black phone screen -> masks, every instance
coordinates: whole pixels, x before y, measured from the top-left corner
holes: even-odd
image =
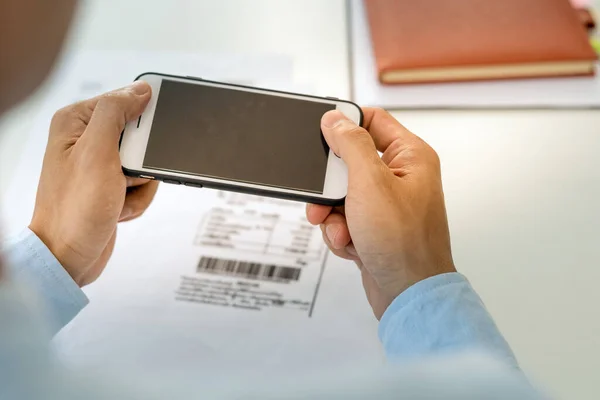
[[[321,134],[320,121],[324,113],[336,108],[335,104],[329,104],[233,89],[195,84],[163,79],[142,167],[155,169],[298,190],[323,194],[329,149]]]

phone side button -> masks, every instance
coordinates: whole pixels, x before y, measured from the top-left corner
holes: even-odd
[[[185,182],[184,185],[190,187],[203,188],[203,185],[199,183],[197,183]]]
[[[176,180],[168,179],[164,179],[163,182],[165,183],[179,185],[181,184],[181,182]]]

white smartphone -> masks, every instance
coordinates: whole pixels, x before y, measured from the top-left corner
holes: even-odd
[[[125,175],[161,180],[167,183],[199,187],[206,187],[328,205],[343,204],[347,191],[347,168],[343,161],[333,153],[325,141],[320,128],[320,119],[326,111],[337,109],[360,126],[363,117],[361,109],[354,103],[333,98],[317,97],[203,80],[199,78],[174,76],[155,73],[144,73],[135,79],[147,81],[152,87],[152,99],[139,119],[127,124],[121,137],[120,156]]]

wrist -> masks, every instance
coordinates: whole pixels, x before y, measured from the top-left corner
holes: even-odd
[[[51,235],[38,224],[33,221],[29,224],[29,228],[43,243],[79,287],[83,287],[81,274],[78,273],[76,268],[73,267],[72,256],[73,252],[72,249],[55,235]]]
[[[453,262],[435,264],[435,267],[423,268],[417,268],[413,270],[406,270],[395,279],[390,279],[384,284],[380,286],[379,294],[375,300],[371,303],[375,315],[379,321],[387,309],[394,301],[398,297],[415,285],[426,280],[440,275],[457,272]],[[419,272],[412,272],[415,270]]]

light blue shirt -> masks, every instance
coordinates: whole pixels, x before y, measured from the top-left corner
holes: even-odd
[[[423,399],[441,398],[448,399],[535,399],[542,398],[528,382],[518,367],[515,357],[479,298],[465,277],[457,273],[438,275],[415,284],[396,298],[383,315],[379,328],[379,336],[391,365],[383,369],[361,368],[345,371],[324,371],[305,377],[291,376],[269,377],[263,382],[238,380],[227,387],[212,387],[209,382],[199,386],[195,375],[143,380],[142,370],[101,377],[64,368],[53,356],[49,341],[54,334],[75,317],[89,300],[44,244],[32,231],[25,230],[22,234],[6,242],[3,248],[3,259],[8,262],[9,282],[0,283],[0,399],[144,399],[151,398],[186,399],[190,398],[247,399],[313,398],[334,399],[387,399],[400,398]]]

